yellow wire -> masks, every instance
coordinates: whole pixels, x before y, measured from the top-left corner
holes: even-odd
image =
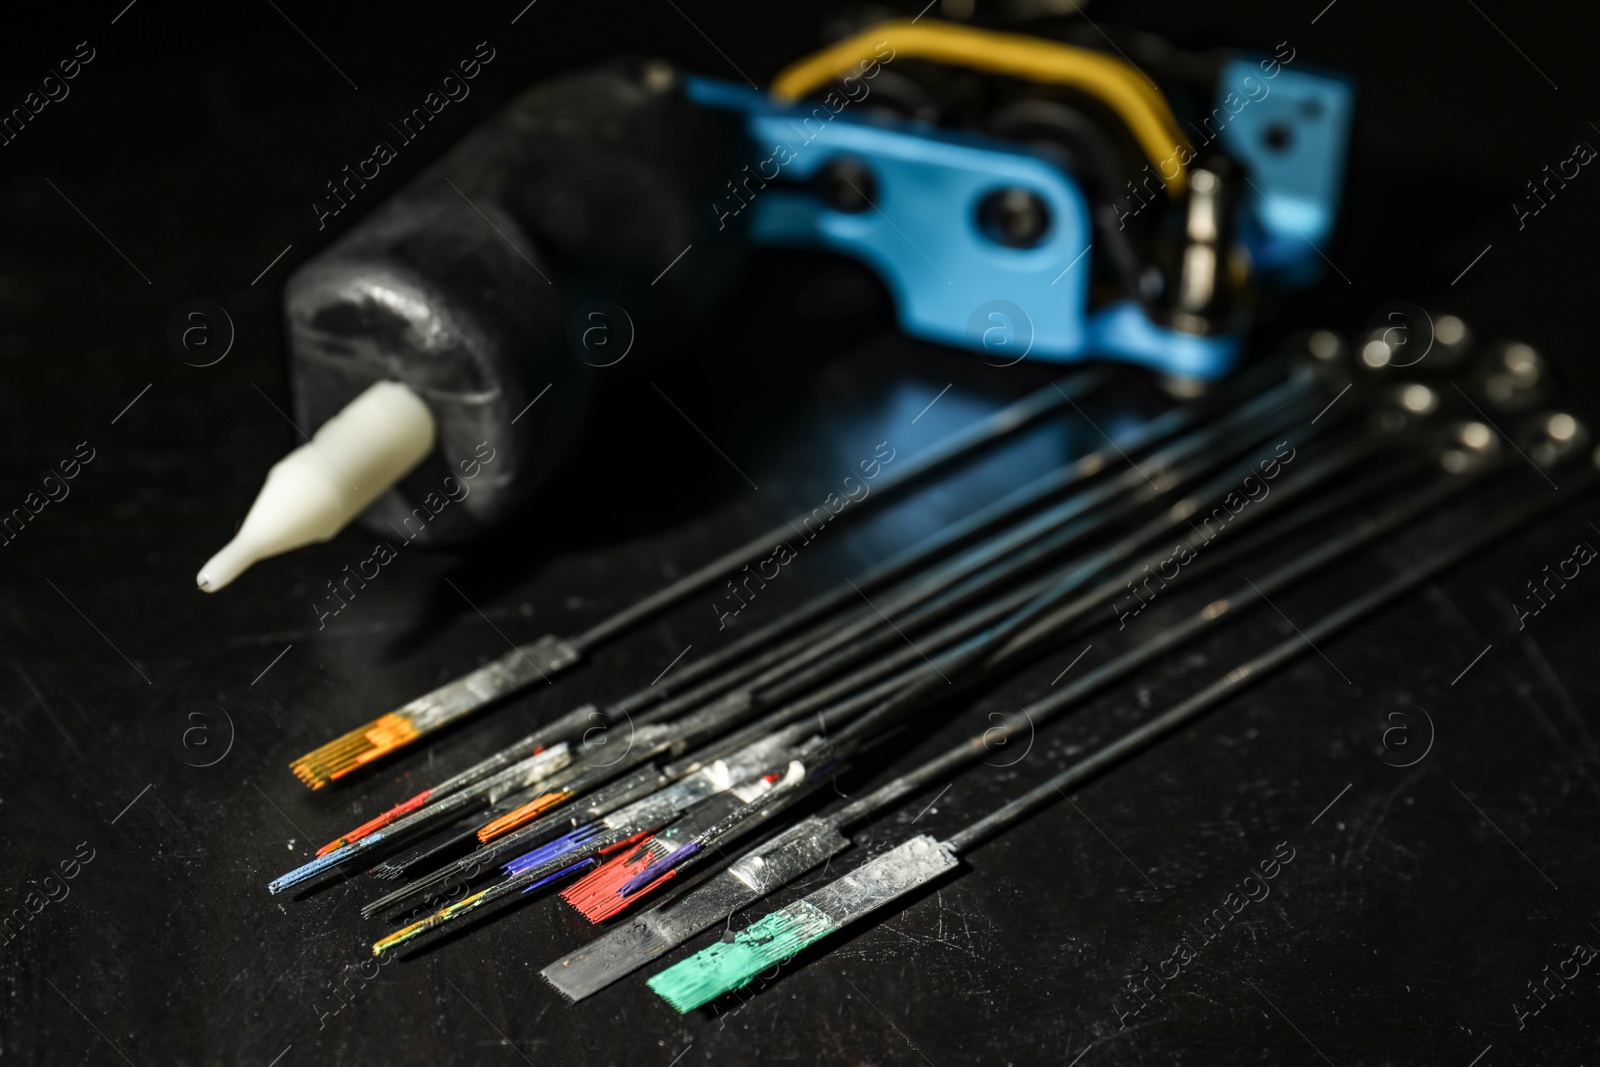
[[[782,71],[772,83],[772,93],[781,99],[794,100],[858,69],[864,61],[887,62],[875,50],[887,44],[893,51],[892,59],[915,58],[1078,88],[1099,98],[1123,120],[1146,155],[1159,169],[1168,162],[1177,164],[1176,178],[1161,174],[1170,195],[1177,196],[1184,188],[1187,173],[1179,149],[1188,146],[1164,97],[1136,66],[1102,53],[1024,35],[997,32],[935,21],[920,24],[894,19],[875,26],[794,63]]]

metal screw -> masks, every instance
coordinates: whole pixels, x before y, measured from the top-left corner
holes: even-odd
[[[1040,243],[1049,228],[1050,220],[1049,209],[1037,194],[1021,187],[1007,187],[988,194],[980,203],[978,209],[979,228],[992,240],[1007,247],[1026,248],[1033,247]]]
[[[820,197],[827,206],[844,213],[860,213],[872,206],[876,192],[876,180],[871,170],[860,160],[844,157],[827,162],[821,169],[818,177]]]

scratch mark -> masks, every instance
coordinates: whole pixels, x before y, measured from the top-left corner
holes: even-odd
[[[891,1028],[905,1040],[908,1046],[918,1053],[924,1061],[928,1063],[930,1067],[934,1067],[932,1062],[902,1030],[885,1014],[849,979],[848,975],[842,975],[848,984],[860,994],[863,1000],[889,1024]]]
[[[1503,662],[1498,669],[1502,681],[1532,713],[1565,754],[1573,749],[1543,707],[1510,671]],[[1483,636],[1449,595],[1437,585],[1429,585],[1427,596],[1438,606],[1442,608],[1459,629],[1469,636],[1479,639]],[[1581,759],[1574,759],[1574,766],[1579,776],[1596,799],[1600,799],[1600,787]],[[1508,599],[1495,586],[1489,586],[1487,596],[1498,601],[1508,614],[1514,616],[1514,610]]]
[[[1284,1021],[1290,1025],[1329,1065],[1333,1067],[1332,1062],[1290,1019],[1252,982],[1246,979],[1246,983],[1262,997]]]
[[[1555,889],[1559,890],[1555,883],[1538,868],[1522,849],[1515,844],[1466,794],[1461,790],[1459,786],[1452,782],[1452,784],[1463,797],[1486,822],[1497,831],[1518,854]]]
[[[81,753],[73,739],[63,726],[47,703],[42,693],[20,664],[13,663],[14,669],[32,693],[36,701],[49,719],[61,734],[74,754],[80,761],[83,757]]]
[[[1543,677],[1547,684],[1557,696],[1559,705],[1578,732],[1587,738],[1589,754],[1594,755],[1600,748],[1566,686],[1554,671],[1532,634],[1528,632],[1523,641],[1525,655]]]
[[[1057,792],[1061,794],[1076,811],[1122,856],[1127,863],[1137,871],[1152,888],[1159,894],[1159,887],[1113,842],[1081,809],[1070,797],[1057,788]]]

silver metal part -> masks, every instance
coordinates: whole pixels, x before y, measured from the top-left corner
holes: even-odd
[[[689,779],[676,783],[626,806],[605,817],[602,821],[607,828],[626,831],[631,834],[655,829],[674,819],[683,811],[719,791],[712,782],[698,773]]]
[[[956,857],[946,845],[926,835],[918,835],[804,898],[808,904],[827,915],[837,926],[842,927],[889,903],[908,892],[929,882],[958,865]]]
[[[1539,416],[1524,430],[1525,440],[1524,448],[1531,459],[1542,468],[1553,468],[1575,453],[1586,449],[1590,437],[1584,424],[1569,413],[1558,411]]]
[[[1476,420],[1469,420],[1446,426],[1446,447],[1440,452],[1440,466],[1452,475],[1462,473],[1495,456],[1501,451],[1500,438],[1485,424]]]
[[[590,996],[709,928],[727,922],[733,914],[846,850],[850,844],[831,823],[812,816],[762,845],[682,898],[633,918],[543,969],[540,974],[563,995],[574,1001]]]
[[[793,743],[781,731],[748,746],[716,763],[725,766],[734,783],[741,782],[756,774],[766,772],[784,756]]]
[[[487,801],[492,804],[509,795],[545,779],[566,768],[572,763],[573,757],[569,744],[561,742],[509,767],[505,770],[485,781]]]
[[[742,884],[758,899],[842,851],[849,843],[831,823],[814,817],[802,821],[788,831],[738,860],[724,872],[727,877]]]
[[[562,637],[546,635],[534,641],[520,646],[475,670],[409,702],[395,712],[408,716],[418,733],[426,733],[481,707],[507,696],[533,682],[545,679],[576,663],[579,658],[579,651]]]
[[[1369,423],[1379,433],[1396,434],[1416,426],[1433,415],[1440,408],[1440,397],[1436,390],[1422,382],[1406,381],[1396,383],[1382,390],[1374,397]]]
[[[1530,411],[1544,403],[1553,393],[1552,372],[1546,359],[1534,348],[1520,341],[1492,345],[1479,360],[1476,377],[1477,390],[1492,409],[1509,413],[1520,413]]]
[[[654,765],[648,765],[602,788],[572,807],[561,811],[573,828],[598,819],[659,789],[659,771]]]
[[[708,797],[746,783],[767,771],[776,760],[776,755],[784,746],[782,736],[761,740],[724,760],[720,760],[657,792],[613,813],[604,820],[606,826],[615,829],[635,828],[633,832],[652,830],[675,818],[678,814]]]

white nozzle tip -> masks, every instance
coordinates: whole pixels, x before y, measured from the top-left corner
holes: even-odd
[[[241,543],[240,539],[235,538],[204,565],[195,577],[199,590],[209,593],[215,592],[231,583],[262,556],[255,547]]]
[[[312,438],[269,469],[261,489],[233,540],[212,558],[196,576],[197,587],[206,592],[219,591],[255,562],[305,545],[328,540],[427,456],[435,442],[435,422],[426,404],[401,382],[376,382],[315,432]]]

